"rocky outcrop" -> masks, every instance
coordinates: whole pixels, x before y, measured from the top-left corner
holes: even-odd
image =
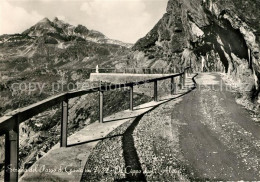
[[[260,26],[259,22],[260,16],[260,12],[258,8],[260,6],[260,2],[256,0],[203,0],[169,0],[166,13],[150,32],[133,46],[133,50],[137,52],[144,52],[146,58],[153,56],[155,59],[150,61],[154,64],[155,60],[160,58],[168,62],[170,68],[175,67],[191,65],[194,70],[203,71],[221,71],[226,73],[238,80],[249,84],[252,91],[252,99],[256,101],[260,91],[260,63],[259,58]]]

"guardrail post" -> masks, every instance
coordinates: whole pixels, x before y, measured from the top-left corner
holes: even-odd
[[[13,130],[10,131],[6,133],[5,138],[5,175],[4,177],[5,181],[14,181],[14,182],[18,181],[18,163],[19,145],[19,123],[18,116],[15,121],[14,127]]]
[[[133,85],[130,85],[130,109],[132,112],[134,107],[133,104]]]
[[[158,87],[157,89],[158,86],[157,81],[158,80],[154,81],[154,101],[156,101],[157,103],[158,99]]]
[[[176,86],[175,82],[174,77],[171,77],[171,95],[174,95],[176,92]]]
[[[67,133],[68,117],[68,99],[66,98],[62,103],[62,112],[61,127],[61,136],[60,147],[67,147]]]
[[[185,87],[185,83],[186,75],[186,70],[184,70],[183,79],[183,87]]]
[[[181,74],[180,77],[179,81],[180,89],[182,89],[183,79]]]
[[[103,123],[103,100],[104,94],[102,90],[100,90],[99,93],[99,122],[102,123]]]

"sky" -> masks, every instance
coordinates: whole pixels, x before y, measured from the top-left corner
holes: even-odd
[[[0,35],[7,34],[20,33],[29,28],[42,19],[46,17],[52,20],[56,17],[70,24],[75,25],[81,24],[90,29],[96,30],[101,32],[111,39],[115,39],[130,43],[135,43],[138,39],[143,37],[150,31],[163,15],[165,13],[168,0],[0,0]]]

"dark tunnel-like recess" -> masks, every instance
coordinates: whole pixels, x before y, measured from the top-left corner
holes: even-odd
[[[250,62],[248,52],[248,48],[243,36],[239,30],[238,29],[234,29],[229,21],[225,19],[221,18],[216,22],[212,22],[212,24],[208,26],[203,28],[204,34],[205,32],[205,36],[202,41],[206,42],[201,46],[197,45],[195,45],[195,53],[198,55],[206,55],[206,53],[212,50],[213,50],[218,53],[223,64],[227,73],[229,66],[229,65],[228,61],[222,48],[223,47],[226,53],[231,57],[231,53],[235,54],[238,58],[248,60],[248,64]],[[223,45],[222,45],[221,46],[220,40],[218,43],[218,38],[220,39]]]

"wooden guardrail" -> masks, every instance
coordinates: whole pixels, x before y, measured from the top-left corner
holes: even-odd
[[[172,74],[178,72],[175,70],[183,70],[183,67],[180,67],[176,69],[172,69],[158,68],[149,68],[145,67],[135,68],[107,68],[102,67],[98,68],[99,73],[127,73],[131,74],[131,73],[148,74]],[[96,72],[96,68],[84,68],[84,70],[90,70],[88,71],[92,73]]]
[[[185,83],[186,73],[188,73],[191,67],[186,67],[182,73],[175,74],[163,77],[146,80],[142,81],[127,83],[106,85],[101,85],[100,87],[92,88],[85,90],[64,93],[44,100],[31,105],[11,112],[0,118],[0,136],[5,135],[5,181],[18,181],[18,177],[19,143],[19,124],[40,113],[45,111],[51,107],[56,105],[62,103],[61,131],[60,146],[63,147],[67,147],[67,135],[68,113],[68,101],[73,98],[85,95],[90,93],[99,92],[99,120],[102,124],[103,120],[103,92],[107,91],[127,87],[129,87],[130,93],[130,98],[129,103],[130,110],[133,110],[133,90],[135,85],[140,85],[148,83],[154,83],[154,101],[158,101],[158,88],[157,84],[159,80],[171,79],[171,94],[175,94],[177,88],[174,77],[180,77],[180,82],[182,86],[186,84]]]

